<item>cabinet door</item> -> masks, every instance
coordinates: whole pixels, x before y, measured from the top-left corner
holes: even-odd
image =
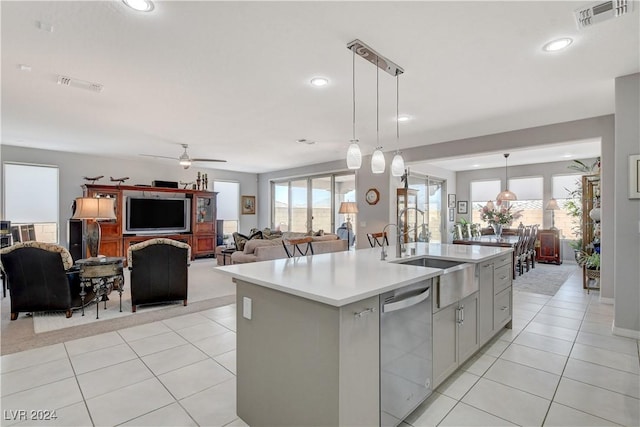
[[[480,343],[483,344],[489,340],[492,337],[494,329],[493,316],[494,309],[493,272],[494,266],[492,262],[488,262],[478,265],[479,287],[478,304],[479,308],[478,317]]]
[[[478,293],[475,293],[460,301],[459,308],[458,337],[458,353],[459,363],[463,363],[467,359],[479,348],[478,321]]]
[[[193,227],[194,233],[213,233],[215,230],[215,196],[195,195],[195,208],[194,217],[195,223]]]
[[[458,335],[458,304],[453,304],[433,314],[433,369],[434,389],[450,375],[458,367],[458,350],[457,345]]]

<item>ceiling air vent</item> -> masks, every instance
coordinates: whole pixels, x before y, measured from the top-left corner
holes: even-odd
[[[57,82],[59,85],[70,86],[78,88],[90,90],[96,92],[101,92],[103,89],[103,85],[98,83],[91,82],[70,77],[66,76],[59,75]]]
[[[593,3],[577,10],[575,12],[578,28],[584,28],[603,21],[624,15],[631,12],[633,9],[633,1],[627,0],[611,0],[609,1]]]

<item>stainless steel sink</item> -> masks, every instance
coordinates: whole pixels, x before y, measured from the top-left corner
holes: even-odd
[[[401,262],[400,264],[435,268],[443,270],[441,274],[434,282],[433,290],[434,304],[434,309],[443,308],[473,293],[478,290],[478,281],[475,274],[476,265],[472,263],[431,258],[418,258]]]

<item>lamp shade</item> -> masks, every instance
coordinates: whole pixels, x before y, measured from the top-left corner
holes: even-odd
[[[115,210],[115,199],[111,198],[94,198],[82,197],[75,199],[76,209],[72,219],[112,220],[116,219]]]
[[[379,147],[377,147],[372,156],[371,163],[371,170],[373,174],[379,174],[384,173],[386,162],[383,154]]]
[[[347,165],[348,169],[360,169],[362,162],[362,157],[360,148],[357,140],[351,140],[347,153]]]
[[[391,166],[391,170],[392,176],[397,177],[401,177],[404,173],[405,165],[404,160],[400,152],[396,152],[396,153],[393,158]]]
[[[342,214],[351,214],[358,213],[357,203],[355,202],[341,202],[340,208],[339,209],[339,213]]]
[[[508,201],[514,201],[518,200],[516,194],[511,191],[507,189],[504,189],[506,190],[500,192],[496,197],[497,202]]]
[[[550,199],[545,208],[547,210],[558,210],[560,209],[558,205],[557,201],[555,198],[551,198],[553,199]]]
[[[495,206],[492,200],[489,200],[486,205],[487,209],[490,210],[494,210],[495,208]]]

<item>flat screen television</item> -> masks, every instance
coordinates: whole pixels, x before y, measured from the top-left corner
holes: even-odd
[[[183,198],[155,198],[133,197],[131,196],[126,198],[126,209],[125,234],[169,234],[190,232],[190,216],[191,199]]]

